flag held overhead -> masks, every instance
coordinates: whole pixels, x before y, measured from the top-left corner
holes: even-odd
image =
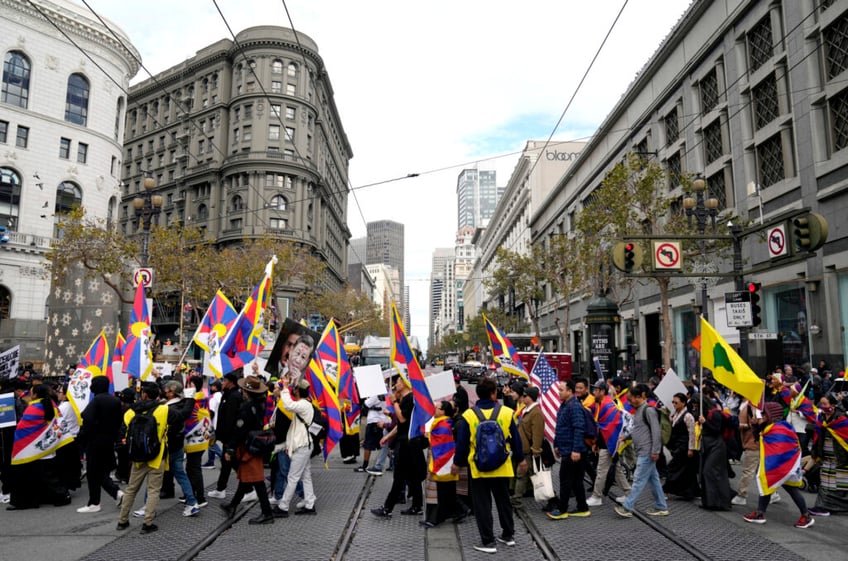
[[[753,404],[759,403],[764,391],[764,383],[716,330],[702,316],[700,341],[701,347],[701,366],[711,371],[716,381],[748,399]]]

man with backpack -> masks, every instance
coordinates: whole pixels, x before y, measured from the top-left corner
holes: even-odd
[[[159,530],[153,522],[159,502],[165,466],[164,455],[167,448],[166,435],[169,407],[159,401],[159,386],[151,382],[144,382],[141,389],[141,399],[126,411],[124,419],[127,429],[127,445],[129,458],[133,462],[128,485],[125,490],[117,525],[118,531],[129,528],[129,516],[136,494],[147,477],[147,497],[144,520],[141,531],[142,535]]]
[[[632,489],[623,504],[615,507],[615,512],[620,516],[630,519],[637,500],[646,486],[650,485],[654,496],[655,506],[647,510],[646,514],[653,516],[665,516],[669,514],[667,504],[660,480],[656,465],[662,451],[662,443],[661,426],[659,416],[647,400],[650,389],[644,384],[639,384],[630,390],[628,395],[630,403],[634,410],[633,417],[632,439],[637,457],[636,469],[634,474]]]
[[[476,522],[482,542],[474,546],[475,550],[487,553],[497,553],[496,541],[514,547],[514,520],[510,501],[509,484],[514,475],[513,463],[510,459],[510,451],[520,471],[527,471],[527,466],[521,440],[513,418],[513,410],[498,403],[496,381],[486,378],[478,383],[476,390],[478,398],[476,405],[463,413],[456,425],[456,449],[452,474],[458,474],[460,467],[468,466],[471,478],[470,491]],[[491,504],[494,498],[502,533],[495,539]]]
[[[583,481],[585,470],[584,456],[588,450],[586,439],[590,435],[594,441],[596,427],[590,413],[584,408],[574,392],[576,383],[572,380],[559,381],[559,395],[561,402],[557,415],[554,444],[555,454],[561,458],[559,479],[560,483],[559,506],[546,514],[551,520],[560,520],[570,517],[587,517],[591,515],[586,499],[586,493]],[[569,514],[568,507],[572,491],[576,500],[576,510]],[[592,427],[588,424],[591,419]]]

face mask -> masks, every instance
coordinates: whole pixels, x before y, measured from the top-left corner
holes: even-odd
[[[824,413],[828,415],[834,412],[834,408],[833,406],[829,406],[827,407],[821,407],[821,411]]]

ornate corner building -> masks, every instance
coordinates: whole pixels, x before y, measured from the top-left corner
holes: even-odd
[[[306,246],[327,264],[326,289],[340,289],[347,280],[347,247],[350,234],[347,224],[348,170],[352,152],[336,107],[329,77],[315,42],[303,33],[275,26],[258,26],[237,33],[235,40],[223,39],[197,52],[194,57],[130,88],[122,169],[123,187],[119,226],[127,236],[134,232],[132,200],[144,192],[144,178],[149,175],[155,179],[154,193],[162,196],[160,228],[177,221],[199,227],[210,241],[221,246],[268,235]],[[278,299],[294,299],[295,291],[284,288],[277,293]]]

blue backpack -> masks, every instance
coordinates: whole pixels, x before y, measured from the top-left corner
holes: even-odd
[[[493,410],[489,419],[485,418],[482,412],[478,407],[472,408],[479,420],[476,432],[476,446],[473,460],[479,472],[489,472],[494,471],[503,465],[509,458],[509,454],[506,448],[506,439],[503,431],[497,420],[501,405],[497,404]]]

